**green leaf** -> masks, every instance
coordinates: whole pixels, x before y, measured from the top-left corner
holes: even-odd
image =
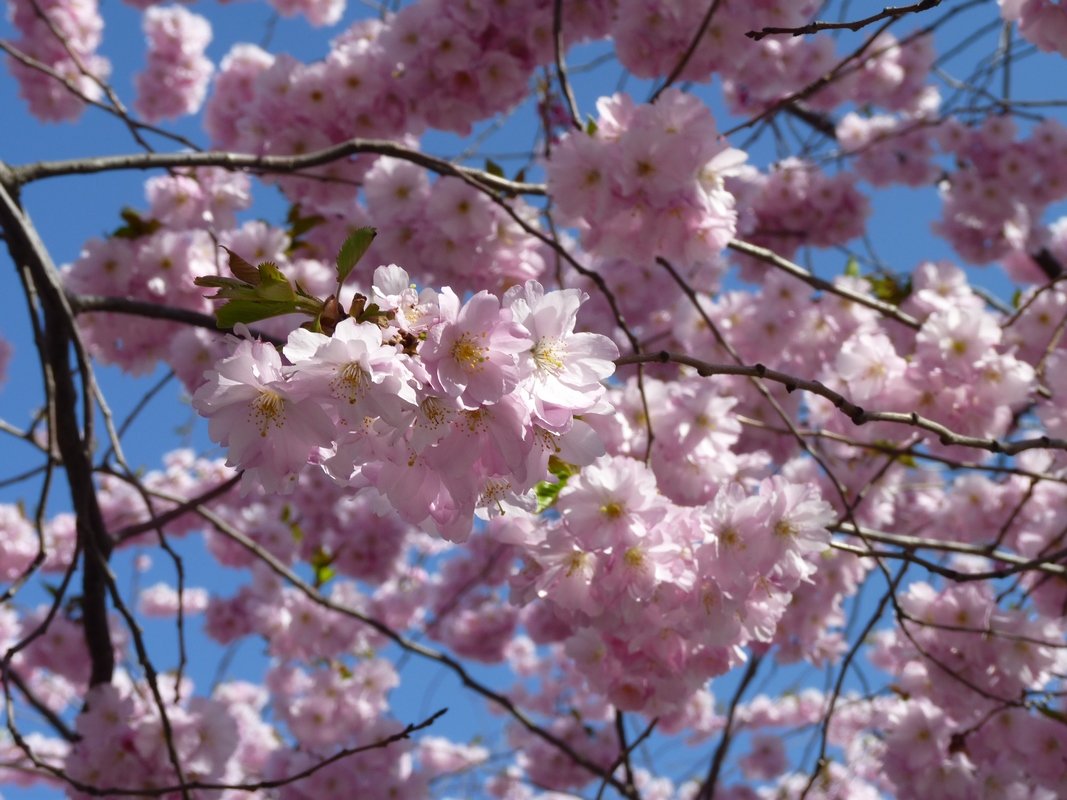
[[[262,262],[257,268],[259,279],[256,291],[256,296],[269,301],[295,301],[297,297],[296,292],[291,284],[274,263],[270,262]]]
[[[222,276],[208,275],[194,277],[194,284],[198,286],[217,288],[230,288],[247,290],[253,287],[245,282],[235,278],[229,278]]]
[[[570,477],[579,473],[581,468],[564,461],[555,456],[550,456],[548,467],[549,472],[565,483]]]
[[[365,307],[357,316],[357,322],[377,322],[378,318],[383,315],[380,308],[376,303],[372,303]]]
[[[1013,308],[1019,308],[1021,303],[1022,297],[1022,289],[1016,288],[1012,296],[1011,303]]]
[[[551,455],[548,466],[549,472],[555,477],[557,481],[540,481],[535,487],[535,494],[537,498],[537,513],[541,513],[555,504],[559,494],[566,484],[571,476],[578,474],[579,468]]]
[[[316,548],[309,562],[313,569],[314,573],[314,584],[316,588],[320,588],[337,575],[332,566],[335,556],[327,552],[321,546]]]
[[[247,324],[275,316],[296,312],[300,310],[295,302],[289,301],[269,301],[254,299],[232,299],[216,311],[216,319],[218,327],[222,329],[230,329],[239,323]]]
[[[227,253],[229,257],[229,268],[235,277],[251,285],[258,285],[260,281],[260,274],[256,267],[239,255],[224,245],[220,245]]]
[[[308,214],[306,218],[300,211],[300,204],[298,203],[290,208],[285,221],[289,223],[289,238],[295,241],[304,235],[309,230],[325,223],[328,220],[320,214]]]
[[[294,281],[296,294],[301,297],[319,302],[318,298],[312,295],[298,280]]]
[[[898,307],[910,295],[912,288],[910,277],[906,276],[896,276],[886,273],[881,275],[865,276],[871,287],[872,292],[877,298]]]
[[[501,166],[491,159],[487,158],[485,162],[485,171],[495,177],[504,178],[505,174]]]
[[[540,514],[555,504],[559,494],[564,485],[562,482],[557,482],[539,481],[535,487],[535,494],[537,498],[537,504],[536,513]]]
[[[854,257],[850,256],[846,262],[845,271],[845,276],[856,277],[860,277],[860,269],[858,260]]]
[[[902,452],[895,455],[895,460],[903,466],[910,468],[918,468],[918,462],[912,454]],[[877,439],[872,443],[879,447],[889,450],[896,450],[900,447],[897,443],[887,439]]]
[[[194,278],[194,284],[203,287],[220,289],[218,293],[213,298],[223,298],[238,297],[245,293],[251,297],[254,293],[254,287],[238,279],[219,276],[202,276]]]
[[[158,220],[142,218],[135,210],[127,207],[119,213],[125,223],[110,234],[114,238],[133,240],[152,234],[160,228],[161,224]]]
[[[598,126],[592,116],[589,116],[585,128],[585,133],[591,136],[595,136],[598,130]]]
[[[337,257],[337,263],[338,285],[343,283],[370,246],[377,234],[376,228],[371,227],[362,227],[351,233],[342,245]]]

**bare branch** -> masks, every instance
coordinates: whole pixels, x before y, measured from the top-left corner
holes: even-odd
[[[707,31],[716,12],[721,4],[722,0],[712,0],[701,22],[687,48],[661,86],[657,88],[649,99],[649,103],[654,103],[665,90],[675,82],[684,70],[699,46],[701,40]]]
[[[833,22],[815,21],[806,25],[792,28],[784,27],[765,27],[757,31],[749,31],[744,35],[758,42],[769,35],[789,35],[794,37],[811,34],[827,30],[837,30],[844,29],[856,32],[869,25],[887,19],[894,20],[907,14],[918,13],[935,8],[940,5],[941,0],[922,0],[910,6],[886,7],[880,12],[859,20],[844,22]]]
[[[1067,566],[1055,563],[1067,556],[1067,549],[1034,558],[1028,558],[986,546],[976,545],[966,543],[889,533],[863,527],[857,528],[850,523],[840,523],[831,528],[846,534],[858,536],[866,540],[899,546],[909,550],[918,550],[925,549],[979,556],[994,561],[1000,561],[1014,566],[987,573],[958,573],[958,579],[971,580],[990,578],[1000,578],[1028,570],[1035,570],[1061,576],[1067,575]]]
[[[848,300],[880,312],[887,317],[915,330],[921,328],[921,322],[890,303],[838,286],[831,282],[814,275],[802,267],[780,256],[771,250],[740,240],[735,239],[728,243],[727,248],[754,257],[791,275],[817,289],[834,294]]]
[[[957,445],[1010,455],[1033,449],[1067,450],[1067,440],[1043,436],[1014,441],[1002,441],[997,439],[977,437],[956,433],[942,424],[913,412],[866,411],[818,381],[804,379],[759,365],[715,364],[681,354],[660,351],[655,353],[639,353],[621,357],[614,362],[617,366],[648,363],[676,363],[692,367],[703,377],[715,375],[738,375],[767,379],[784,385],[788,391],[803,390],[827,399],[857,426],[876,421],[889,422],[921,428],[937,435],[941,445]]]
[[[174,321],[220,333],[225,333],[231,329],[219,328],[215,316],[187,309],[162,305],[148,301],[119,297],[67,294],[68,301],[75,314],[98,313],[103,312],[125,314],[154,319]],[[285,341],[263,331],[250,327],[249,331],[257,338],[277,346],[285,345]]]
[[[46,178],[125,170],[144,170],[169,168],[221,167],[226,169],[275,173],[289,173],[338,161],[359,154],[371,154],[391,157],[417,164],[438,174],[469,179],[484,188],[512,195],[545,195],[545,185],[512,181],[475,168],[460,166],[386,140],[353,139],[311,153],[288,156],[261,156],[228,152],[149,153],[94,157],[62,161],[46,161],[10,168],[13,181],[19,185]]]
[[[576,100],[569,82],[564,55],[562,30],[563,0],[554,0],[553,11],[553,35],[555,64],[559,83],[573,127],[579,131],[582,127],[581,118],[577,106]]]

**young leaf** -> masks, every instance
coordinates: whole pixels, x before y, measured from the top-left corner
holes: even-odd
[[[251,298],[254,294],[254,287],[239,279],[220,276],[199,276],[194,279],[194,284],[203,287],[220,289],[218,293],[210,299],[222,299],[240,297],[245,295]]]
[[[545,481],[541,481],[535,485],[535,491],[537,502],[536,513],[541,514],[547,509],[553,506],[558,498],[559,492],[564,487],[564,482],[552,483]]]
[[[331,566],[334,560],[335,556],[327,552],[320,546],[313,552],[310,563],[314,571],[314,585],[319,589],[336,575],[336,571]]]
[[[252,299],[233,299],[217,310],[216,316],[217,326],[222,329],[230,329],[239,323],[247,324],[271,317],[300,311],[294,301],[275,301]]]
[[[260,280],[260,274],[256,267],[247,261],[242,257],[224,245],[220,245],[227,253],[229,257],[229,267],[234,276],[243,281],[254,286],[259,284]]]
[[[892,304],[898,306],[909,296],[912,290],[911,279],[906,276],[897,277],[888,273],[875,276],[867,276],[866,279],[870,285],[873,294],[879,299]]]
[[[316,227],[326,222],[325,217],[317,214],[313,214],[306,216],[302,215],[299,204],[295,204],[290,210],[286,220],[290,223],[289,231],[290,237],[294,240]]]
[[[355,266],[370,246],[377,233],[376,229],[372,227],[362,227],[350,234],[342,245],[337,257],[337,263],[338,285],[342,284],[347,278]]]
[[[504,178],[505,174],[501,166],[491,159],[487,158],[485,162],[485,171],[491,175],[502,178]]]
[[[276,265],[271,262],[263,262],[256,267],[259,280],[255,296],[272,301],[294,301],[297,296],[293,287],[285,276],[281,272]]]
[[[158,220],[142,218],[134,209],[124,208],[119,214],[126,223],[112,232],[111,237],[130,240],[137,239],[152,234],[162,226]]]

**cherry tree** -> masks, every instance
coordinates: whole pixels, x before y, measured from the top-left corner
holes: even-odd
[[[13,357],[36,360],[40,397],[9,380],[4,392],[26,398],[23,417],[0,420],[5,451],[29,461],[0,475],[19,500],[0,505],[0,676],[5,698],[0,782],[83,798],[734,798],[1054,798],[1067,796],[1067,297],[1066,126],[1062,116],[1067,7],[1053,0],[926,0],[896,7],[810,0],[424,0],[345,7],[343,0],[268,0],[273,28],[307,25],[332,37],[308,60],[246,42],[254,24],[212,45],[222,8],[131,1],[144,31],[143,68],[129,81],[112,79],[110,60],[130,43],[111,40],[96,0],[8,0],[10,27],[0,46],[25,106],[5,109],[5,129],[104,120],[109,150],[63,160],[0,160],[0,210],[8,291],[27,309],[27,330],[3,330],[0,380]],[[143,195],[113,210],[114,226],[62,265],[39,224],[58,210],[32,201],[36,186],[133,171],[144,174]],[[141,415],[169,394],[203,418],[194,447],[156,448],[150,465],[128,457]],[[100,372],[117,366],[142,398],[123,415]],[[435,680],[450,680],[446,708],[410,702]],[[913,264],[886,259],[885,246],[905,237],[922,256]],[[233,659],[243,644],[262,657]]]

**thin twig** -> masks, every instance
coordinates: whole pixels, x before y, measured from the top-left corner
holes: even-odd
[[[894,20],[899,17],[913,13],[917,13],[935,8],[940,5],[941,0],[922,0],[910,6],[886,7],[880,12],[859,20],[843,22],[835,22],[815,21],[806,25],[792,28],[786,27],[764,27],[759,30],[749,31],[744,35],[758,42],[769,35],[789,35],[794,37],[816,33],[821,31],[845,29],[856,32],[869,25],[887,19]]]
[[[567,69],[564,57],[562,25],[563,9],[563,0],[554,0],[553,11],[553,32],[554,54],[557,76],[572,125],[576,130],[581,130],[582,126],[580,114],[577,107],[577,103],[568,79]]]
[[[685,51],[666,78],[663,84],[654,91],[648,102],[655,103],[659,96],[677,80],[695,53],[715,14],[721,4],[722,0],[712,0],[707,11]]]
[[[814,275],[802,267],[782,257],[773,251],[736,238],[727,244],[728,249],[756,258],[789,274],[817,289],[834,294],[848,300],[872,309],[914,330],[918,330],[922,326],[919,321],[892,304],[851,290]]]
[[[937,435],[941,445],[956,445],[1010,455],[1033,449],[1067,450],[1067,440],[1050,437],[1046,435],[1023,440],[1009,441],[965,435],[953,431],[942,424],[913,412],[866,411],[818,381],[802,379],[761,365],[715,364],[682,354],[660,351],[653,353],[642,353],[623,356],[615,361],[616,365],[655,363],[676,363],[692,367],[703,377],[718,375],[737,375],[767,379],[784,385],[788,391],[802,390],[823,397],[828,400],[857,426],[878,421],[908,425],[926,430]]]

